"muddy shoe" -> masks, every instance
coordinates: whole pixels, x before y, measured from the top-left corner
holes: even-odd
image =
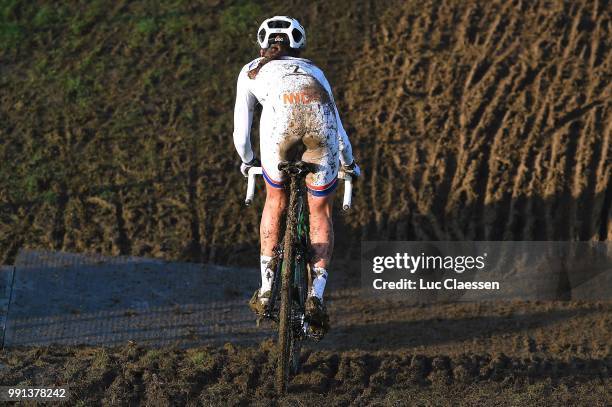
[[[249,302],[249,306],[252,311],[259,317],[263,317],[267,309],[268,304],[271,293],[270,291],[267,291],[260,296],[259,293],[259,288],[254,293],[250,301]]]
[[[306,319],[310,325],[310,336],[316,341],[320,341],[328,331],[330,327],[329,322],[329,317],[325,306],[320,299],[315,296],[310,296],[306,302]]]

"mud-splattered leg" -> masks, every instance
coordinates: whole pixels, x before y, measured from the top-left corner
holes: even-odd
[[[263,211],[260,226],[260,234],[261,248],[260,252],[262,256],[272,256],[274,248],[278,242],[278,236],[280,227],[280,223],[283,212],[287,204],[287,200],[285,190],[274,188],[267,184],[266,185],[266,200]]]
[[[315,267],[327,268],[331,258],[334,242],[334,238],[332,218],[332,212],[334,193],[324,197],[318,197],[308,194],[308,200],[310,213],[309,217],[310,227],[310,234],[311,244],[313,248],[314,254],[312,265]]]

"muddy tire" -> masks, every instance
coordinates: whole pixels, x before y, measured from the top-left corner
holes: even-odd
[[[297,195],[296,190],[295,179],[292,177],[291,186],[291,194],[288,207],[287,218],[287,224],[284,239],[284,253],[282,271],[279,319],[278,354],[278,363],[276,373],[276,387],[279,394],[283,394],[286,392],[292,365],[293,351],[294,344],[292,320],[292,290],[291,286],[293,275],[294,251],[294,243],[296,224],[295,208]]]
[[[291,272],[289,264],[290,257],[286,256],[283,266],[281,292],[281,301],[279,315],[278,358],[278,363],[276,373],[276,387],[279,394],[285,394],[288,383],[290,370],[291,348],[292,341],[291,312],[291,291],[289,286],[290,282],[288,276]]]

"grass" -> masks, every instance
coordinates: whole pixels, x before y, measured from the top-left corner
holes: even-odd
[[[179,16],[170,16],[164,21],[163,26],[163,31],[170,35],[175,35],[187,28],[189,25],[188,21],[185,17]]]
[[[135,26],[137,34],[138,33],[147,35],[152,33],[157,30],[157,24],[154,18],[144,18],[139,21],[138,21]]]
[[[147,351],[147,353],[143,356],[141,360],[142,364],[147,365],[148,365],[160,359],[163,355],[162,351],[156,349],[152,349]]]
[[[0,17],[3,21],[15,18],[15,14],[21,2],[18,0],[0,0]]]
[[[158,68],[154,68],[147,71],[143,74],[143,82],[146,87],[153,87],[159,84],[161,78],[163,74],[162,70]]]
[[[194,352],[189,355],[189,360],[195,365],[202,365],[204,361],[206,358],[206,354],[205,352],[197,351],[199,352]]]
[[[0,48],[12,49],[18,46],[20,42],[24,39],[25,35],[25,30],[20,24],[12,22],[0,22]]]
[[[91,362],[91,367],[94,369],[105,369],[109,366],[110,360],[110,356],[105,348],[99,348],[101,349],[96,349]]]
[[[215,358],[211,356],[208,352],[201,350],[194,349],[192,350],[188,350],[187,353],[188,360],[200,371],[210,371],[215,369]]]
[[[36,13],[32,21],[34,27],[40,29],[48,27],[55,23],[57,23],[59,19],[57,12],[52,8],[47,6],[42,6]]]
[[[233,35],[240,35],[248,32],[252,28],[260,24],[259,18],[261,18],[262,10],[258,3],[252,2],[244,1],[229,7],[223,11],[220,18],[221,26],[221,31],[226,34]]]

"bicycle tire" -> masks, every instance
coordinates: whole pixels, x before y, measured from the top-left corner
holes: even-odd
[[[302,336],[296,338],[295,333],[303,329],[303,318],[307,293],[307,286],[306,273],[308,272],[306,263],[303,255],[298,254],[295,258],[294,283],[294,291],[295,298],[291,299],[292,307],[291,314],[296,320],[292,322],[292,332],[290,346],[290,374],[295,375],[299,372],[300,364],[301,349],[304,337]]]
[[[286,392],[288,384],[290,371],[290,364],[292,357],[292,348],[294,344],[292,321],[292,286],[294,255],[294,249],[296,225],[297,217],[296,219],[295,209],[297,194],[297,187],[295,178],[292,178],[290,185],[290,196],[287,214],[287,219],[284,240],[284,244],[281,287],[281,300],[279,312],[278,351],[278,361],[276,373],[276,385],[278,393],[283,394]]]

